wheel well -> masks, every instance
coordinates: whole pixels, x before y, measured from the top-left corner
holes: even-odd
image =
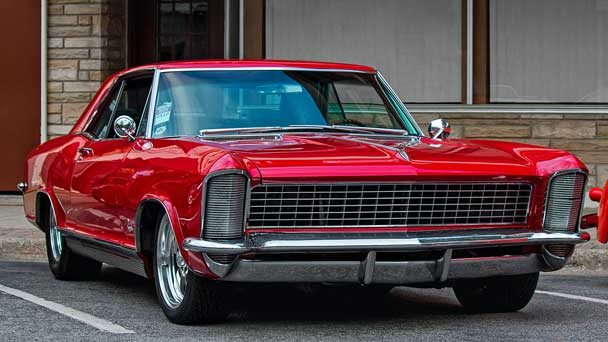
[[[42,193],[38,193],[36,197],[36,223],[40,229],[46,232],[48,229],[48,224],[49,216],[48,214],[51,209],[51,203],[50,199],[47,194]]]
[[[138,250],[151,261],[153,257],[155,244],[157,226],[159,220],[165,212],[164,206],[159,202],[155,200],[148,200],[142,203],[141,203],[136,216],[136,242]]]

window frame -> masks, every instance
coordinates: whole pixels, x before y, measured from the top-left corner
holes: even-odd
[[[149,120],[150,111],[149,105],[156,80],[157,71],[156,67],[151,69],[144,69],[132,71],[124,74],[117,77],[95,109],[83,129],[78,133],[83,135],[93,141],[102,141],[124,139],[122,138],[116,138],[98,137],[89,132],[89,130],[96,117],[100,115],[112,99],[115,91],[118,91],[117,104],[119,103],[121,98],[122,98],[126,81],[148,76],[152,76],[152,80],[141,115],[140,121],[137,125],[137,133],[136,137],[145,137],[145,131],[140,132],[140,125],[145,116]],[[115,108],[110,115],[109,124],[113,127],[113,121],[115,120],[116,108]]]
[[[324,69],[289,67],[217,67],[213,68],[197,67],[186,67],[182,68],[178,68],[156,69],[154,76],[151,90],[151,94],[146,105],[149,109],[147,120],[145,139],[159,139],[152,136],[154,114],[157,103],[158,89],[160,81],[160,75],[163,73],[191,71],[225,71],[248,70],[265,70],[296,71],[342,72],[364,73],[372,75],[372,86],[378,91],[380,96],[389,109],[388,114],[397,119],[402,128],[410,133],[414,136],[424,136],[418,124],[406,107],[404,103],[389,84],[379,71],[372,72],[344,69]],[[162,137],[161,139],[169,137]]]

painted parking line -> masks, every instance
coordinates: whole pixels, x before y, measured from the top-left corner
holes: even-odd
[[[105,332],[116,334],[126,334],[135,333],[134,331],[130,330],[106,320],[97,317],[77,310],[33,295],[23,291],[5,286],[0,284],[0,292],[2,292],[17,297],[48,309],[61,314]]]
[[[537,293],[549,295],[559,297],[578,300],[603,304],[608,305],[608,300],[601,299],[589,297],[575,295],[563,293],[547,291],[537,290],[535,292]]]

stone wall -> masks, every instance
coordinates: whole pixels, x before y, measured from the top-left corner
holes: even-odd
[[[588,186],[602,186],[608,178],[608,114],[556,114],[552,113],[538,114],[496,113],[462,113],[434,114],[418,113],[414,112],[413,115],[420,126],[425,129],[431,119],[440,117],[448,120],[452,128],[452,137],[476,139],[488,139],[512,141],[550,147],[569,151],[578,157],[588,166],[590,173]],[[588,200],[586,206],[594,206]]]
[[[67,133],[78,118],[105,78],[111,74],[125,68],[125,40],[124,0],[48,0],[48,73],[48,97],[48,133],[50,138]]]

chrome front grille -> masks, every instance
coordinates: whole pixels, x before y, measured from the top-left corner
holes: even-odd
[[[317,184],[262,185],[254,187],[251,191],[250,210],[248,228],[291,228],[416,226],[475,225],[505,225],[526,223],[532,188],[531,184],[521,183],[408,183],[386,184],[362,184],[356,183],[327,185]]]
[[[582,207],[587,175],[584,172],[576,170],[567,170],[556,174],[549,180],[546,202],[544,224],[544,230],[550,232],[572,233],[576,231],[578,227],[580,212]]]
[[[204,201],[204,214],[202,231],[204,239],[213,240],[239,239],[243,236],[244,213],[244,209],[247,185],[247,178],[241,174],[231,173],[213,177],[207,182],[205,190],[206,194]]]

